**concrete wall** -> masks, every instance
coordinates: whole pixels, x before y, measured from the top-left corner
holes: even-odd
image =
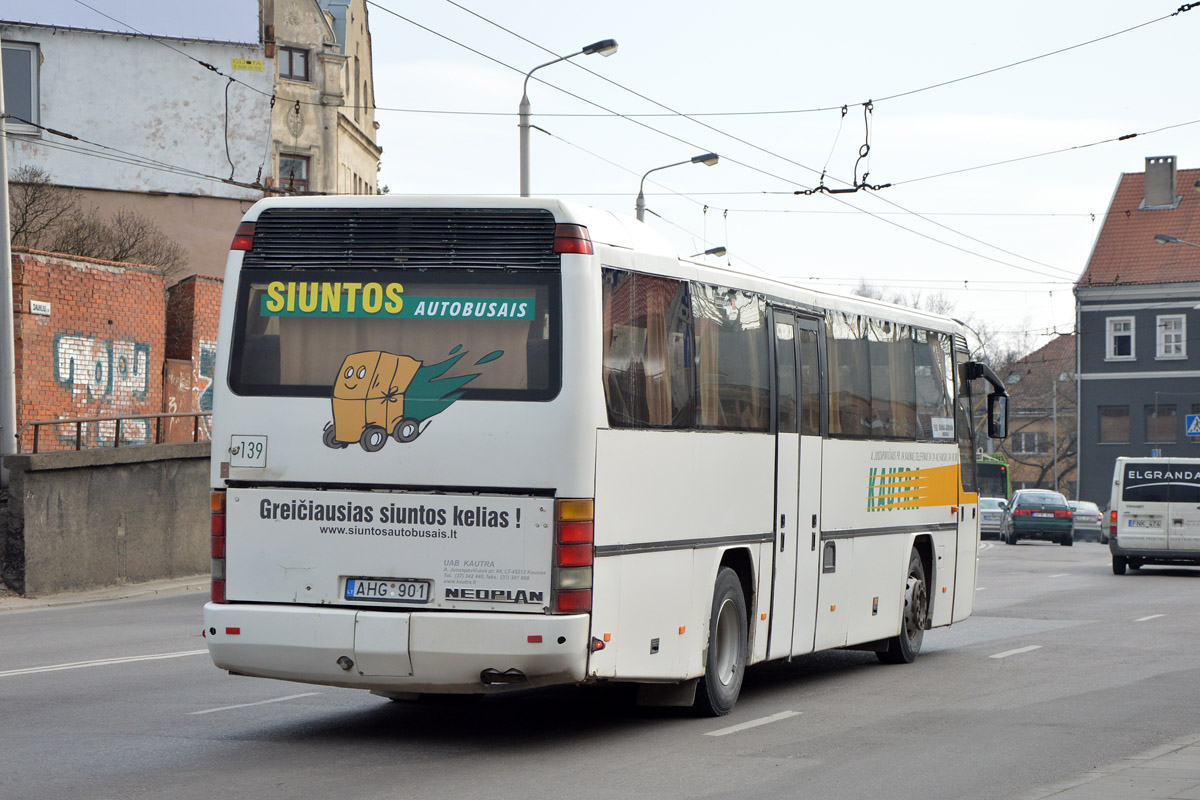
[[[32,596],[206,573],[210,567],[208,443],[188,443],[4,457],[4,466],[10,470],[8,512],[0,558],[0,576],[11,589]]]

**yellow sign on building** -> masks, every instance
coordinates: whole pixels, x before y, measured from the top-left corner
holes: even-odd
[[[235,70],[263,72],[263,61],[259,59],[232,59],[232,68]]]

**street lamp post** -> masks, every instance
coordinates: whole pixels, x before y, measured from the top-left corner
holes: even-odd
[[[529,138],[531,107],[527,94],[528,80],[536,70],[581,55],[590,55],[596,53],[606,57],[616,52],[619,46],[614,39],[605,39],[586,46],[578,51],[534,67],[526,75],[523,86],[523,94],[519,107],[520,165],[520,197],[529,197]]]
[[[702,163],[709,167],[719,162],[719,156],[715,153],[705,153],[694,157],[688,160],[665,165],[648,170],[643,176],[639,185],[639,193],[636,200],[636,213],[638,221],[644,221],[645,206],[644,193],[644,183],[647,176],[653,172],[689,163]]]

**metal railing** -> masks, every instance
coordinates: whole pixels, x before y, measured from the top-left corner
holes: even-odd
[[[186,441],[186,432],[180,437],[178,425],[172,425],[172,420],[188,418],[192,420],[190,442],[209,441],[211,412],[163,412],[161,413],[53,419],[28,421],[21,426],[17,435],[17,451],[35,453],[39,452],[41,429],[50,426],[74,426],[74,436],[65,436],[59,431],[54,442],[59,446],[46,449],[61,450],[77,450],[97,448],[145,445],[172,442]],[[26,432],[32,428],[32,450],[26,451],[22,447]],[[132,437],[128,435],[133,429],[128,423],[137,423],[138,433]],[[110,440],[102,438],[110,427],[112,431]],[[164,433],[171,435],[170,439],[164,439]],[[152,427],[149,420],[156,420]],[[162,420],[168,421],[165,427]]]

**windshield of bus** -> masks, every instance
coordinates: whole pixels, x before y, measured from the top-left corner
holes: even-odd
[[[380,364],[389,364],[386,390],[420,397],[436,383],[437,390],[465,400],[478,399],[544,401],[554,398],[561,383],[560,277],[555,271],[486,269],[303,269],[245,269],[241,273],[230,360],[229,386],[240,395],[330,397],[346,370],[361,371],[368,382],[379,380]]]

